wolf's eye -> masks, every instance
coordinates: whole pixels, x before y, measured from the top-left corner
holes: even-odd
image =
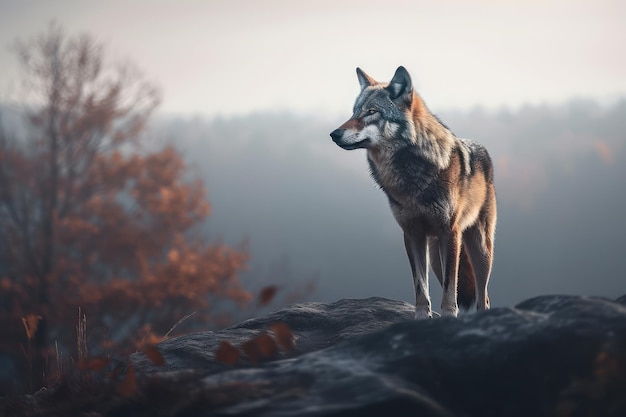
[[[366,111],[367,116],[368,115],[372,115],[378,112],[376,109],[370,109]]]

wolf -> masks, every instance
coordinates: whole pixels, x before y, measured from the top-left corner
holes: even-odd
[[[393,216],[402,229],[414,283],[416,303],[415,319],[429,318],[433,315],[429,293],[428,273],[429,263],[443,289],[441,315],[457,317],[459,306],[469,310],[475,302],[477,310],[489,309],[490,303],[487,289],[492,267],[497,210],[492,161],[487,150],[476,142],[456,137],[449,128],[430,112],[423,100],[414,90],[411,78],[407,70],[400,65],[389,83],[378,82],[358,67],[356,71],[361,90],[353,107],[353,115],[329,135],[337,145],[346,150],[366,149],[371,176],[387,196]]]

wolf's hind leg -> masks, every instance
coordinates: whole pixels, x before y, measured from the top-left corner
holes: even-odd
[[[429,252],[430,265],[437,279],[443,288],[443,279],[442,260],[440,255],[439,246],[439,241],[435,238],[431,238],[428,243],[428,254]]]
[[[449,316],[456,317],[458,313],[457,291],[458,287],[458,275],[459,261],[461,246],[461,232],[454,230],[450,230],[441,234],[439,238],[439,248],[443,273],[443,294],[441,308],[441,312],[442,316]]]
[[[487,287],[489,280],[492,267],[493,253],[493,239],[485,233],[484,225],[478,223],[465,231],[463,237],[463,243],[470,257],[475,272],[477,291],[477,302],[476,306],[477,310],[482,310],[489,309],[490,305]]]
[[[404,233],[404,240],[407,253],[410,262],[414,283],[416,302],[416,306],[415,319],[422,319],[432,317],[431,304],[429,295],[428,276],[428,249],[426,237],[420,233],[412,235]]]

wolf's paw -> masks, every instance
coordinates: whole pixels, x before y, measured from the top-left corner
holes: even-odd
[[[420,320],[425,319],[432,318],[432,311],[429,309],[416,309],[415,315],[414,317],[416,320]]]

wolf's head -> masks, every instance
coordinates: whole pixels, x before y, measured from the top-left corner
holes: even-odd
[[[400,66],[396,71],[391,81],[387,84],[377,82],[359,68],[356,69],[358,79],[361,87],[361,91],[355,102],[352,117],[329,135],[336,144],[345,149],[374,148],[383,144],[393,145],[393,141],[406,140],[405,135],[397,134],[401,131],[408,131],[412,119],[411,115],[414,96],[412,82],[409,74],[405,68]]]

